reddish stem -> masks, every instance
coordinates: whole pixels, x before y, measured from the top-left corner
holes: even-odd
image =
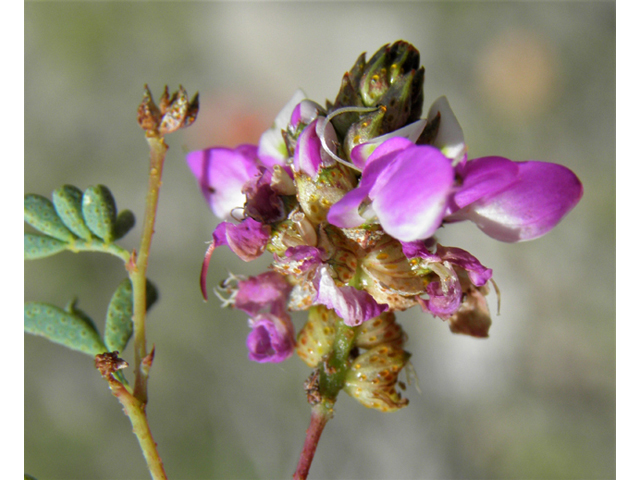
[[[320,437],[325,426],[328,421],[332,416],[333,409],[323,403],[316,404],[312,409],[310,425],[306,432],[306,436],[303,448],[296,471],[293,476],[294,480],[306,480]]]

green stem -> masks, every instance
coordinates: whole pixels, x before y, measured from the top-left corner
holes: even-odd
[[[321,400],[312,407],[311,421],[306,433],[305,441],[295,474],[293,475],[294,480],[306,480],[322,431],[326,424],[333,416],[333,406],[341,389],[343,388],[346,374],[350,366],[350,355],[356,336],[355,327],[347,326],[340,318],[336,324],[336,334],[330,356],[327,361],[319,365],[319,374],[318,391]]]
[[[158,453],[156,444],[152,436],[149,428],[145,410],[145,404],[141,402],[135,397],[119,382],[110,376],[108,380],[110,388],[113,394],[119,400],[131,422],[134,434],[136,435],[146,461],[153,480],[167,480],[163,465]]]
[[[336,334],[332,348],[332,352],[329,358],[324,364],[320,371],[320,379],[319,392],[324,401],[328,401],[335,402],[336,398],[344,383],[345,376],[350,365],[349,357],[356,336],[355,327],[348,327],[342,320],[338,320],[336,324]]]
[[[149,181],[141,242],[134,267],[130,269],[130,277],[134,294],[134,311],[133,315],[134,333],[134,364],[135,379],[134,396],[145,406],[147,402],[147,390],[148,366],[143,363],[147,356],[145,323],[146,319],[146,276],[149,254],[154,228],[164,160],[168,147],[161,136],[146,136],[150,147],[150,158]]]

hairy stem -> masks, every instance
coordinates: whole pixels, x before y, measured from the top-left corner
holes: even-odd
[[[110,388],[114,396],[116,396],[122,405],[126,414],[129,418],[133,427],[133,431],[138,440],[153,480],[167,480],[166,474],[157,450],[157,446],[151,434],[148,424],[145,409],[145,404],[132,395],[122,384],[113,377],[109,377],[108,380]]]
[[[150,157],[149,182],[147,194],[142,236],[134,267],[129,271],[134,295],[134,311],[133,315],[134,333],[134,367],[135,377],[134,396],[140,401],[143,406],[147,404],[147,390],[148,368],[144,361],[147,356],[146,341],[146,275],[150,248],[155,224],[158,199],[164,161],[168,147],[161,136],[146,136],[150,147]]]

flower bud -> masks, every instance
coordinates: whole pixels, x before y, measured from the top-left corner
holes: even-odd
[[[419,52],[410,43],[399,41],[390,46],[387,45],[381,48],[366,64],[359,85],[359,92],[364,106],[386,105],[395,125],[394,129],[419,118],[421,113],[423,97],[422,85],[424,78],[424,68],[419,68]],[[399,117],[404,117],[402,121],[398,121]]]
[[[364,105],[358,93],[359,85],[366,61],[365,60],[366,54],[362,53],[350,71],[344,74],[339,92],[333,104],[327,101],[327,110],[330,112],[345,107],[352,106],[363,107]],[[350,112],[333,118],[332,123],[336,131],[340,137],[344,137],[350,125],[359,119],[358,113]]]
[[[405,41],[398,41],[391,45],[386,45],[379,50],[366,63],[363,53],[358,59],[350,71],[344,75],[340,90],[333,104],[327,103],[328,113],[344,107],[371,107],[384,106],[386,110],[378,135],[390,132],[418,120],[422,111],[423,95],[424,67],[419,67],[419,53],[415,47]],[[351,125],[362,120],[356,112],[348,112],[335,117],[331,122],[340,137],[345,137]]]
[[[352,149],[356,146],[382,134],[382,126],[386,111],[386,107],[381,107],[381,108],[369,114],[365,115],[358,121],[352,124],[348,131],[343,143],[343,147],[348,158],[351,159],[350,154]]]
[[[368,408],[374,408],[383,412],[395,411],[407,405],[409,399],[402,399],[400,394],[395,388],[400,370],[405,366],[409,358],[410,354],[401,349],[388,344],[381,344],[358,356],[353,362],[346,375],[344,389],[347,393]]]

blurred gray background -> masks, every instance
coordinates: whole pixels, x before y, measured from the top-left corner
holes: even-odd
[[[425,68],[425,111],[434,99],[445,93],[464,130],[471,158],[494,154],[516,159],[558,162],[573,169],[584,183],[584,199],[553,232],[536,241],[514,245],[495,242],[471,225],[450,225],[439,235],[443,244],[466,248],[492,269],[502,293],[502,309],[485,341],[451,334],[446,324],[415,309],[401,315],[421,392],[409,386],[410,406],[392,415],[365,409],[343,393],[320,442],[309,478],[374,479],[608,479],[615,475],[615,2],[279,3],[25,3],[25,191],[46,195],[65,182],[83,188],[100,183],[110,186],[120,208],[131,208],[142,221],[148,150],[135,115],[145,82],[158,97],[165,84],[201,92],[201,114],[190,129],[171,135],[149,272],[162,296],[148,319],[148,343],[156,345],[148,409],[152,431],[170,479],[290,479],[301,449],[310,414],[301,384],[310,371],[296,356],[281,364],[262,365],[248,361],[244,343],[248,330],[244,313],[221,309],[216,299],[203,304],[197,281],[205,245],[216,223],[184,162],[184,152],[211,146],[255,142],[298,86],[319,103],[335,97],[342,76],[363,50],[372,54],[382,45],[402,38],[419,48]],[[144,479],[149,477],[128,420],[87,356],[30,336],[25,337],[25,471],[41,479]],[[25,264],[25,299],[64,305],[73,295],[100,326],[111,294],[125,274],[120,261],[102,254],[65,254]],[[223,249],[216,251],[208,279],[212,285],[232,273],[257,274],[266,268],[267,257],[247,265]],[[129,250],[137,245],[141,230],[137,226],[122,242]],[[123,357],[133,360],[130,346]],[[495,315],[496,296],[489,301]]]

